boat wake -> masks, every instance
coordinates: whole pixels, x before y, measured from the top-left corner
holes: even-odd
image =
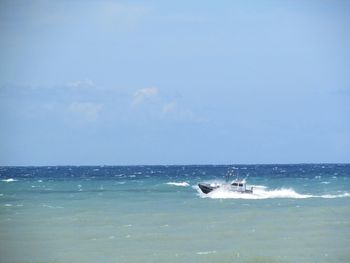
[[[202,193],[198,186],[195,187],[198,192],[198,194],[201,198],[224,199],[250,199],[254,200],[261,199],[287,198],[295,199],[318,198],[324,198],[328,199],[333,198],[350,197],[350,193],[345,192],[341,194],[333,195],[329,194],[325,195],[321,195],[301,194],[297,192],[292,188],[269,189],[264,186],[256,186],[252,185],[254,188],[253,193],[241,193],[233,191],[227,188],[223,187],[218,188],[207,194]]]
[[[190,185],[186,182],[170,182],[166,183],[168,185],[179,186],[186,187]]]

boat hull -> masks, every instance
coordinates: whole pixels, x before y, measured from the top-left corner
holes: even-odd
[[[207,194],[220,187],[218,186],[211,186],[207,184],[198,184],[198,186],[203,193]]]
[[[220,188],[220,186],[212,186],[208,184],[201,184],[201,183],[197,185],[203,193],[206,194],[210,193],[211,192],[216,189]],[[252,194],[253,192],[253,188],[249,189],[239,190],[241,189],[235,189],[231,188],[230,191],[241,193],[248,193]]]

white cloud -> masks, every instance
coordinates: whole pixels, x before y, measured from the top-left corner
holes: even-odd
[[[140,109],[140,111],[134,111],[135,114],[139,114],[141,113],[144,118],[156,119],[159,120],[184,121],[188,122],[201,123],[208,122],[208,118],[201,118],[185,105],[175,99],[168,100],[166,95],[160,93],[158,88],[153,87],[136,90],[133,95],[132,106],[136,108],[133,109]],[[143,107],[137,107],[135,106],[142,106]]]
[[[163,105],[162,113],[163,112],[165,114],[167,114],[175,111],[177,107],[177,103],[175,102],[170,102]]]
[[[81,116],[86,120],[91,121],[95,121],[99,116],[100,112],[102,109],[102,105],[100,104],[88,102],[74,102],[70,104],[68,108],[71,113]]]
[[[79,88],[94,87],[95,85],[93,81],[89,79],[84,79],[86,80],[79,80],[71,82],[67,84],[70,87],[75,88]]]
[[[137,90],[133,95],[133,101],[132,103],[134,106],[139,104],[143,102],[152,98],[156,97],[159,92],[157,88],[153,87],[149,87],[151,88],[145,88]]]
[[[204,123],[210,121],[206,118],[202,118],[200,117],[191,110],[178,103],[175,101],[170,101],[172,102],[164,103],[162,109],[163,117],[168,118],[179,121],[186,121],[198,123]]]

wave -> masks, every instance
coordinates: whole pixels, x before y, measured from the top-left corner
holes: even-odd
[[[350,197],[350,193],[344,192],[346,193],[335,195],[329,195],[315,196],[316,197],[320,197],[330,199],[335,198]]]
[[[202,251],[195,253],[198,255],[202,255],[215,254],[216,253],[215,249],[214,251]]]
[[[10,178],[8,179],[4,179],[1,181],[6,182],[13,182],[18,181],[18,180]]]
[[[184,187],[191,186],[186,182],[169,182],[165,184],[169,185],[180,186]]]
[[[45,204],[42,204],[42,207],[44,207],[56,209],[62,209],[65,207],[59,206],[53,206]]]
[[[294,199],[319,198],[327,198],[325,199],[335,198],[350,197],[350,193],[345,192],[345,193],[334,195],[329,194],[321,195],[301,194],[297,192],[292,188],[284,188],[269,190],[265,187],[260,186],[260,187],[254,189],[253,193],[241,193],[232,191],[226,188],[220,188],[213,191],[208,194],[203,194],[197,186],[196,188],[201,198],[224,199],[250,199],[254,200],[261,199],[289,198]]]

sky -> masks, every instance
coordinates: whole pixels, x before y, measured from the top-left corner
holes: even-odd
[[[1,0],[0,5],[0,165],[117,165],[226,164],[350,162],[350,1],[287,1],[102,1]]]

